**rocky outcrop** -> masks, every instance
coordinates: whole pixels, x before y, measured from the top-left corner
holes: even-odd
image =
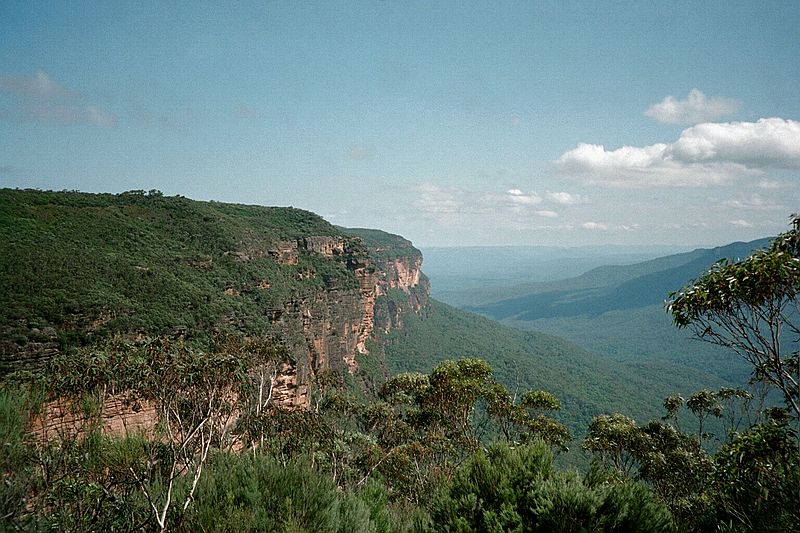
[[[375,277],[372,270],[367,264],[354,269],[354,273],[358,279],[360,287],[359,291],[362,299],[363,311],[356,344],[356,351],[361,354],[367,354],[366,342],[372,335],[374,328],[375,304],[377,293],[377,287],[375,283]],[[353,368],[350,363],[348,366],[353,370]],[[353,364],[355,359],[353,356]]]
[[[359,283],[356,288],[329,287],[288,303],[284,311],[278,315],[276,322],[282,328],[283,336],[298,361],[292,378],[286,381],[292,390],[280,390],[280,396],[288,400],[294,393],[293,405],[307,405],[308,387],[315,374],[326,370],[354,373],[358,370],[357,354],[381,358],[383,354],[369,354],[367,344],[374,336],[375,329],[385,333],[396,327],[402,327],[402,317],[407,312],[420,313],[429,306],[429,282],[421,271],[422,255],[406,241],[398,237],[406,246],[394,250],[334,237],[311,237],[296,241],[296,249],[284,244],[282,249],[322,255],[345,265]]]
[[[329,287],[292,300],[271,315],[275,325],[292,353],[292,359],[281,364],[274,376],[272,399],[274,405],[287,409],[309,408],[314,375],[327,370],[354,373],[358,370],[356,356],[382,357],[382,353],[368,354],[367,343],[376,328],[383,332],[402,326],[403,315],[410,312],[419,313],[429,305],[429,282],[421,271],[422,257],[418,251],[405,256],[383,257],[350,247],[345,240],[326,237],[308,237],[291,245],[283,242],[279,249],[284,259],[292,261],[302,253],[315,253],[343,262],[358,282],[356,288]],[[75,405],[60,398],[47,403],[33,422],[34,435],[40,440],[73,438],[87,433],[96,426],[105,434],[124,434],[149,433],[155,428],[157,413],[154,405],[119,394],[108,397],[102,402],[100,419],[81,412]],[[270,288],[262,279],[257,285],[263,290]],[[226,295],[237,296],[239,292],[228,288]]]
[[[353,372],[358,368],[355,360],[362,331],[364,317],[367,312],[367,305],[357,290],[334,290],[317,292],[297,301],[291,303],[289,313],[284,316],[288,323],[289,340],[298,326],[304,340],[304,346],[297,343],[293,346],[293,351],[301,365],[306,361],[312,374],[329,369],[341,372]]]
[[[390,289],[398,289],[404,292],[408,293],[414,288],[418,286],[422,277],[421,269],[422,259],[421,254],[406,258],[398,258],[382,261],[379,268],[379,273],[376,282],[377,295],[380,296],[387,294]]]
[[[276,374],[273,390],[273,403],[279,407],[291,409],[307,407],[310,403],[309,392],[309,384],[307,380],[302,377],[298,378],[298,370],[296,362],[286,362],[281,365]]]
[[[407,313],[421,314],[430,304],[430,284],[427,278],[421,271],[422,261],[422,255],[418,252],[405,257],[396,257],[380,261],[377,271],[376,293],[377,297],[374,322],[376,328],[384,333],[388,333],[395,328],[402,328],[402,318]]]
[[[148,434],[153,431],[157,420],[156,405],[144,400],[130,398],[125,394],[116,394],[104,398],[98,416],[82,411],[80,403],[61,398],[45,403],[30,424],[34,436],[38,441],[63,440],[84,436],[96,427],[103,433],[109,435],[131,435],[141,433]]]
[[[299,259],[297,243],[296,241],[280,241],[272,248],[267,252],[274,260],[280,264],[289,265],[296,265]]]
[[[316,236],[311,236],[300,239],[299,245],[308,252],[318,254],[327,257],[342,256],[345,252],[346,243],[344,238],[338,237]]]

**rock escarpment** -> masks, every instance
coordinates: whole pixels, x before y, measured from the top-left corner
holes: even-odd
[[[343,262],[357,281],[357,286],[348,288],[329,287],[290,301],[277,323],[282,327],[283,337],[297,356],[297,364],[287,369],[278,388],[278,396],[284,405],[307,406],[309,399],[309,386],[317,373],[327,370],[354,373],[358,370],[357,356],[383,358],[382,347],[377,343],[373,343],[373,349],[381,352],[371,354],[367,347],[368,341],[375,340],[375,330],[387,332],[396,327],[402,327],[402,316],[407,312],[422,313],[429,304],[429,283],[421,270],[423,255],[405,239],[373,230],[365,233],[356,230],[357,242],[336,238],[308,237],[297,242],[297,249]],[[403,245],[388,249],[373,240],[376,234]],[[284,251],[291,248],[284,243],[282,249],[285,256],[292,257]]]
[[[234,332],[256,338],[274,337],[284,343],[292,356],[276,376],[275,402],[288,406],[307,406],[316,375],[322,372],[357,373],[361,358],[383,358],[378,334],[402,326],[404,312],[422,313],[428,304],[428,281],[421,272],[422,255],[404,238],[374,230],[353,230],[334,227],[314,214],[303,210],[202,202],[137,190],[118,195],[0,189],[0,217],[7,231],[0,232],[0,301],[0,374],[19,369],[40,370],[47,361],[73,348],[90,346],[119,335],[133,342],[154,337],[180,338],[201,348],[216,332]]]

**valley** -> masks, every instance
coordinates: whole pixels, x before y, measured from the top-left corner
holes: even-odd
[[[628,477],[597,494],[591,477],[607,453],[621,453],[614,439],[645,439],[649,446],[624,448],[648,466],[671,462],[666,474],[640,469],[639,478],[655,486],[686,465],[685,454],[702,462],[684,474],[703,481],[705,462],[726,442],[727,420],[766,416],[740,388],[750,379],[752,367],[723,349],[693,339],[672,325],[662,300],[724,258],[734,263],[771,243],[763,240],[658,256],[664,249],[563,250],[540,248],[489,250],[434,250],[434,276],[427,278],[423,254],[408,239],[378,230],[333,226],[314,213],[297,209],[195,201],[151,191],[131,191],[117,195],[1,189],[0,198],[0,385],[0,410],[8,422],[3,464],[20,473],[6,475],[6,493],[23,522],[49,524],[48,501],[65,506],[59,520],[75,520],[80,496],[36,486],[47,472],[33,462],[34,450],[61,466],[85,456],[76,470],[58,473],[76,484],[91,476],[97,489],[115,493],[127,503],[115,510],[103,499],[96,504],[105,527],[129,529],[148,510],[142,499],[184,497],[183,511],[152,515],[161,530],[183,523],[219,525],[218,518],[233,513],[216,492],[233,468],[254,483],[271,483],[284,476],[323,481],[318,494],[363,514],[371,504],[376,517],[362,519],[372,529],[375,519],[414,530],[429,530],[446,496],[433,488],[458,486],[458,473],[488,459],[521,452],[545,469],[542,474],[594,498],[609,498],[634,486]],[[661,495],[648,520],[694,524],[695,519]],[[700,499],[706,486],[680,483],[671,488]],[[780,439],[790,438],[782,418],[755,428],[776,428]],[[436,294],[449,303],[430,297],[440,275],[447,289]],[[34,498],[34,512],[23,509],[20,493]],[[297,478],[269,494],[304,486]],[[604,424],[621,433],[606,443]],[[351,524],[345,510],[330,523]],[[650,489],[635,497],[656,502]],[[120,489],[117,478],[132,475]]]
[[[576,276],[558,280],[535,281],[447,291],[438,295],[443,301],[497,320],[509,326],[528,331],[540,331],[568,339],[607,363],[622,365],[624,376],[640,375],[646,383],[658,384],[659,390],[652,390],[656,399],[674,393],[686,394],[704,387],[743,387],[750,377],[751,367],[725,349],[700,341],[674,326],[664,306],[667,296],[702,274],[721,259],[736,260],[768,245],[767,238],[746,243],[737,243],[715,248],[703,248],[626,264],[608,264],[592,268]],[[471,275],[473,279],[480,279],[479,270]],[[492,271],[485,271],[484,275],[491,277]],[[524,250],[519,256],[529,255]]]

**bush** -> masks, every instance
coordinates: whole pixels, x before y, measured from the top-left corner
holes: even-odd
[[[797,433],[791,429],[785,421],[771,421],[732,436],[731,440],[723,445],[715,456],[715,469],[712,479],[719,520],[728,525],[731,531],[800,531],[800,447],[797,440]]]
[[[450,486],[441,491],[433,503],[431,531],[514,531],[518,532],[637,531],[657,532],[674,530],[670,513],[645,486],[633,483],[612,483],[608,482],[586,483],[575,473],[557,472],[553,469],[551,451],[544,443],[538,442],[531,445],[512,448],[507,445],[494,445],[485,452],[477,453],[459,470]]]
[[[0,509],[2,509],[2,521],[14,521],[14,517],[24,508],[24,498],[31,482],[32,466],[28,447],[26,443],[26,398],[24,392],[7,389],[0,389]]]
[[[360,494],[339,491],[333,482],[302,462],[292,460],[284,466],[268,456],[244,454],[239,455],[221,454],[213,458],[195,493],[195,502],[187,518],[186,529],[193,531],[271,531],[336,533],[353,532],[387,533],[394,530],[385,492],[380,485],[373,484]]]

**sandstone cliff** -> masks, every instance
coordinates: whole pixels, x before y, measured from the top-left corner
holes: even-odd
[[[217,331],[232,331],[254,337],[277,337],[290,349],[291,357],[276,377],[275,401],[286,406],[307,406],[316,375],[327,370],[360,375],[359,360],[383,360],[380,334],[401,326],[405,312],[423,313],[428,304],[428,281],[421,272],[422,254],[403,238],[375,230],[353,230],[334,227],[316,215],[303,210],[205,202],[136,191],[115,195],[0,189],[0,216],[9,230],[0,234],[0,300],[0,374],[19,369],[36,370],[64,351],[120,335],[132,341],[158,336],[179,337],[200,348]],[[105,411],[119,412],[119,401]]]
[[[274,329],[291,350],[291,360],[280,365],[276,372],[272,394],[274,404],[287,408],[307,408],[310,403],[310,394],[316,374],[327,370],[354,373],[358,370],[356,356],[383,358],[383,347],[377,342],[372,342],[374,353],[369,353],[367,347],[368,340],[378,340],[373,333],[377,330],[385,332],[402,326],[402,318],[406,312],[421,313],[429,306],[429,283],[421,271],[422,255],[405,240],[406,245],[387,254],[387,250],[371,243],[342,237],[309,236],[295,241],[281,241],[267,251],[252,250],[235,255],[240,261],[248,261],[257,256],[269,256],[287,265],[297,265],[301,256],[308,252],[345,265],[358,282],[354,287],[327,286],[287,301],[281,309],[270,311]],[[114,434],[152,430],[156,420],[154,406],[139,401],[129,402],[124,394],[108,396],[101,407],[100,429],[105,433]],[[85,433],[94,422],[74,406],[59,398],[44,404],[40,418],[34,421],[34,432],[42,439],[60,438]],[[228,292],[229,296],[241,296],[238,290]]]
[[[376,340],[374,333],[376,328],[384,333],[402,325],[402,315],[407,312],[420,313],[429,305],[429,282],[421,271],[422,255],[410,242],[397,236],[372,231],[368,233],[353,232],[361,242],[349,242],[345,239],[316,237],[307,237],[297,242],[297,249],[343,262],[359,283],[355,288],[328,287],[289,302],[277,322],[282,328],[284,338],[296,355],[297,361],[282,378],[278,393],[284,405],[308,406],[309,386],[315,374],[325,370],[354,373],[358,370],[357,355],[383,359],[382,347],[377,343],[372,344],[379,353],[370,354],[367,345],[369,340]],[[373,239],[375,235],[391,238],[402,245],[388,249]],[[293,247],[283,243],[282,252]]]

